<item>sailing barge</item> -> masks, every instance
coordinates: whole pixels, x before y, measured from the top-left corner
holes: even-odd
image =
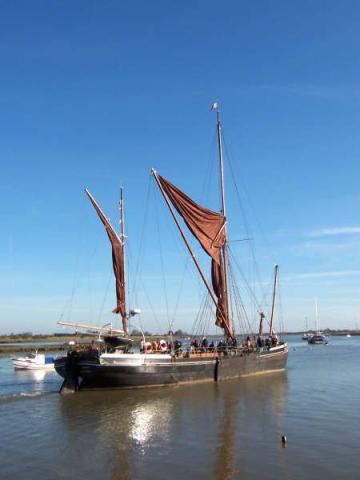
[[[263,324],[264,314],[260,312],[260,326],[256,342],[248,336],[246,342],[239,346],[235,332],[229,303],[228,250],[224,185],[224,168],[223,164],[221,124],[216,103],[213,107],[217,114],[217,129],[221,191],[221,211],[217,212],[202,207],[153,169],[152,174],[157,184],[216,309],[215,322],[224,332],[224,340],[217,346],[188,347],[185,352],[178,342],[167,343],[163,340],[158,343],[159,347],[154,351],[151,344],[144,338],[139,352],[132,351],[132,342],[128,335],[128,324],[130,317],[139,312],[135,310],[127,311],[125,288],[125,241],[122,194],[120,203],[121,219],[121,236],[117,234],[92,195],[86,190],[88,196],[105,228],[112,246],[112,255],[116,286],[117,305],[113,312],[121,314],[124,336],[114,335],[109,327],[103,336],[106,351],[102,354],[95,348],[84,351],[71,350],[66,357],[58,358],[55,362],[55,369],[64,379],[60,392],[65,393],[80,390],[110,388],[135,388],[215,381],[257,374],[271,373],[283,370],[286,366],[288,349],[286,343],[278,341],[273,328],[274,308],[278,269],[276,265],[269,333],[269,338],[265,341],[263,334]],[[211,259],[211,287],[205,276],[177,217],[176,212],[180,215],[193,236],[197,239],[203,249]]]

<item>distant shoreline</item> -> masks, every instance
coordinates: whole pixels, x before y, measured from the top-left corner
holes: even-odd
[[[11,335],[4,335],[0,336],[0,344],[9,344],[7,345],[0,345],[0,353],[25,352],[30,352],[36,349],[43,352],[52,351],[62,351],[67,350],[69,341],[75,341],[78,343],[86,343],[94,339],[94,336],[84,334],[60,335],[48,334],[50,335],[36,335],[25,337]],[[332,330],[326,329],[322,331],[325,335],[334,336],[344,336],[348,335],[355,336],[360,336],[360,330]],[[301,337],[304,333],[303,331],[299,332],[283,332],[282,335],[298,336]],[[160,337],[167,337],[167,335],[149,335],[145,337],[151,341]],[[135,344],[141,340],[141,337],[135,336],[131,336]],[[53,342],[49,345],[43,345],[48,342]],[[308,331],[307,333],[314,333],[314,331]],[[33,345],[24,345],[29,343]]]
[[[360,330],[334,330],[325,329],[320,331],[325,335],[332,336],[345,336],[349,334],[352,336],[360,336]],[[309,331],[293,332],[282,332],[282,335],[299,335],[301,336],[305,334],[314,334],[316,330],[307,330]]]
[[[4,335],[0,335],[0,343],[12,343],[45,342],[53,342],[64,343],[73,340],[86,340],[93,339],[95,335],[76,333],[78,334],[36,334],[29,336],[23,336],[15,334]],[[360,330],[356,330],[346,329],[342,330],[322,329],[321,331],[326,335],[337,336],[341,336],[349,334],[356,336],[356,335],[360,335]],[[305,333],[315,333],[315,330],[310,329],[306,331],[287,331],[281,332],[281,335],[302,335]],[[165,333],[157,333],[153,334],[145,334],[147,338],[167,337],[169,335]],[[142,337],[139,335],[133,335],[129,337],[136,340]],[[192,337],[193,335],[184,332],[184,337]],[[209,337],[216,336],[220,336],[217,334],[208,334]],[[252,335],[257,332],[251,332]]]

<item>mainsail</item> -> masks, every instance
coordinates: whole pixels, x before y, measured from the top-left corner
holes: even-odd
[[[226,240],[225,217],[221,214],[200,206],[184,193],[164,178],[159,175],[157,177],[163,189],[175,208],[182,217],[190,230],[200,243],[203,248],[210,257],[219,265],[221,264],[220,255],[221,249]]]
[[[124,247],[123,243],[120,239],[94,198],[86,188],[85,191],[96,211],[102,223],[104,224],[107,234],[112,246],[112,254],[113,268],[116,281],[116,289],[117,305],[113,311],[116,314],[121,314],[123,323],[124,333],[128,334],[126,307],[125,280],[124,251]]]
[[[212,259],[212,284],[214,292],[217,298],[216,321],[216,325],[224,329],[231,338],[232,334],[229,327],[229,317],[227,309],[226,290],[224,279],[223,270],[224,261],[222,255],[222,249],[226,241],[226,218],[221,214],[203,207],[196,203],[189,197],[166,179],[156,174],[156,178],[161,189],[171,202],[174,207],[181,216],[192,233],[205,251]]]

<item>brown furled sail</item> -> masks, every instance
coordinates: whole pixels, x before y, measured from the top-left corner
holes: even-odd
[[[89,191],[85,189],[86,193],[97,213],[102,223],[104,224],[107,234],[112,246],[112,253],[113,267],[116,283],[116,289],[117,305],[113,312],[113,313],[122,315],[123,326],[125,334],[128,334],[126,307],[125,280],[125,276],[124,253],[123,244],[115,231],[94,198]]]
[[[162,188],[175,208],[182,217],[190,230],[206,252],[212,259],[212,284],[214,292],[217,298],[216,319],[216,325],[224,329],[231,338],[233,334],[229,327],[229,314],[227,307],[226,291],[223,272],[223,260],[221,250],[226,240],[226,218],[220,213],[214,212],[199,205],[171,183],[159,175],[156,176]]]
[[[210,257],[220,266],[221,261],[220,256],[221,249],[226,240],[226,218],[221,214],[200,206],[175,186],[159,175],[157,177],[164,191],[178,212],[182,217],[190,230],[200,243],[203,248]]]
[[[212,259],[212,268],[211,272],[212,278],[212,284],[215,294],[218,299],[218,304],[216,310],[216,325],[224,329],[228,330],[228,323],[226,324],[224,320],[229,318],[229,313],[227,310],[227,303],[225,297],[226,293],[222,271],[221,265],[219,265]]]

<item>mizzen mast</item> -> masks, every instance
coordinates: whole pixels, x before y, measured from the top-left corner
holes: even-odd
[[[126,299],[125,284],[125,274],[124,270],[125,266],[124,251],[124,243],[112,226],[93,196],[86,188],[85,191],[97,214],[104,226],[112,247],[112,255],[113,269],[116,282],[116,294],[117,304],[113,311],[113,313],[121,315],[123,323],[124,334],[128,335],[127,326],[128,322],[125,304]],[[123,229],[121,234],[124,235]],[[122,230],[124,227],[122,224]],[[121,198],[122,200],[122,193]]]
[[[274,315],[275,307],[276,291],[278,278],[278,274],[279,266],[275,264],[274,277],[273,293],[272,300],[272,306],[270,324],[270,326],[269,333],[271,337],[273,334],[273,327]]]

